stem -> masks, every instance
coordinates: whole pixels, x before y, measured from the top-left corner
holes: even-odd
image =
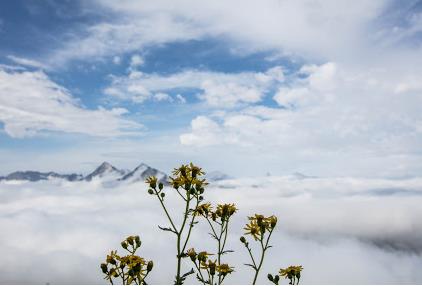
[[[182,257],[181,244],[181,236],[183,232],[188,216],[190,200],[191,200],[189,192],[189,190],[187,190],[187,197],[185,210],[184,217],[181,228],[177,235],[177,269],[176,280],[176,284],[179,284],[181,281],[180,282],[181,262]]]
[[[197,269],[200,276],[202,280],[202,282],[205,286],[205,281],[203,277],[202,273],[200,269],[200,265],[199,268],[196,262],[197,261],[194,261],[194,264],[196,268]]]
[[[253,282],[252,284],[255,285],[259,272],[262,266],[265,255],[265,253],[268,248],[269,238],[270,240],[271,235],[273,230],[271,230],[264,246],[263,239],[264,239],[264,235],[262,232],[260,242],[262,251],[261,254],[260,262],[256,270]]]
[[[186,240],[182,249],[182,253],[184,253],[185,250],[191,234],[192,229],[194,224],[194,221],[196,217],[195,211],[192,216],[192,220],[191,220],[189,229],[188,234]],[[195,209],[198,207],[199,203],[198,197],[197,199]]]
[[[165,212],[165,213],[175,232],[178,233],[177,229],[171,218],[169,213],[168,213],[167,209],[164,204],[164,203],[156,189],[154,189],[155,193],[159,200]]]

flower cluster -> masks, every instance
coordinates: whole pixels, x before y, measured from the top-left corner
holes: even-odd
[[[263,217],[265,216],[258,214],[254,214],[256,215],[252,217],[248,217],[249,221],[249,222],[244,229],[245,230],[246,230],[245,234],[248,235],[248,234],[252,236],[255,240],[262,240],[263,236],[266,231],[272,232],[275,227],[277,223],[277,217],[273,215],[269,217]]]
[[[153,267],[153,261],[147,261],[143,258],[135,254],[141,243],[139,236],[130,236],[121,242],[121,246],[130,254],[123,256],[118,255],[116,251],[111,251],[109,255],[107,255],[105,263],[102,263],[100,267],[102,271],[105,275],[105,279],[113,283],[112,280],[120,277],[122,280],[122,284],[129,285],[133,283],[140,285],[141,284],[146,284],[145,279],[152,269]]]
[[[297,282],[296,284],[299,284],[299,281],[301,276],[301,272],[303,269],[304,268],[300,265],[298,266],[290,266],[284,269],[280,269],[279,272],[280,276],[290,280],[289,284],[291,285],[295,284],[295,281],[297,278]]]
[[[218,204],[216,209],[214,212],[210,203],[206,203],[199,205],[194,211],[196,215],[200,215],[205,217],[206,218],[211,218],[214,222],[215,220],[220,219],[222,223],[228,221],[231,216],[237,211],[237,209],[234,204]]]
[[[206,284],[210,284],[216,274],[219,276],[224,277],[228,274],[233,273],[234,269],[226,263],[218,264],[216,259],[212,261],[209,257],[214,255],[204,251],[197,253],[193,247],[186,252],[185,256],[189,257],[197,268],[198,271],[202,270],[206,270],[207,274],[209,275],[208,280],[204,279],[201,272],[199,274],[200,281]]]
[[[176,189],[182,187],[186,190],[190,190],[193,185],[197,191],[202,194],[204,190],[204,186],[208,184],[204,178],[201,178],[201,176],[205,175],[201,168],[190,163],[189,165],[181,165],[180,167],[173,170],[173,177],[170,178],[170,184]]]

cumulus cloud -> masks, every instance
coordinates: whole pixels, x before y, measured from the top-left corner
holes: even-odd
[[[379,158],[383,156],[415,156],[422,139],[420,131],[421,113],[414,107],[422,104],[420,95],[416,89],[404,89],[404,82],[410,85],[415,82],[408,79],[409,71],[400,75],[395,71],[389,71],[385,69],[354,70],[339,64],[329,62],[318,66],[305,66],[289,79],[276,93],[273,98],[280,106],[279,108],[259,105],[250,106],[236,111],[227,112],[217,116],[211,114],[206,117],[217,124],[216,128],[200,130],[200,125],[192,125],[191,132],[180,135],[181,143],[191,145],[234,144],[267,150],[269,152],[292,153],[297,154],[296,160],[302,161],[304,154],[317,154],[323,160],[323,154],[341,154],[361,157],[365,152]],[[397,92],[397,86],[401,84],[403,93]],[[412,170],[414,166],[410,166],[399,172]],[[201,132],[207,132],[208,136],[203,137]],[[391,174],[398,170],[391,168]],[[211,142],[204,142],[208,137]],[[344,166],[344,163],[336,162]],[[217,132],[212,136],[213,131]]]
[[[274,214],[280,218],[273,240],[274,247],[269,250],[259,283],[266,283],[266,274],[289,264],[302,264],[305,268],[302,281],[306,284],[402,284],[421,283],[422,249],[420,238],[422,234],[421,211],[419,206],[422,202],[422,182],[420,178],[400,180],[350,178],[301,178],[293,176],[226,180],[209,186],[205,197],[213,203],[235,202],[239,209],[232,222],[232,233],[227,242],[228,248],[233,249],[236,254],[228,254],[224,260],[236,266],[236,272],[227,279],[227,283],[248,283],[251,277],[250,269],[242,264],[248,262],[248,256],[238,239],[242,234],[247,215],[259,212],[267,215]],[[121,239],[132,234],[139,234],[143,242],[139,253],[146,258],[154,260],[155,266],[148,282],[152,284],[162,284],[172,281],[175,267],[171,234],[161,232],[156,224],[166,225],[165,217],[160,211],[158,202],[148,195],[144,184],[124,185],[114,188],[103,188],[99,182],[74,182],[51,181],[35,183],[15,182],[1,182],[0,201],[0,225],[2,232],[0,239],[0,249],[2,256],[0,263],[0,283],[63,284],[67,283],[100,284],[105,283],[99,268],[108,251],[119,248]],[[191,246],[211,251],[216,248],[208,234],[208,224],[200,223],[195,229]],[[166,200],[173,215],[179,207],[176,193],[168,191]],[[190,262],[186,260],[182,263],[185,269],[190,269]],[[21,268],[29,269],[21,276]]]
[[[142,102],[152,97],[152,93],[157,92],[169,91],[179,89],[187,89],[200,90],[199,97],[208,105],[214,107],[229,108],[244,103],[248,104],[260,102],[270,88],[285,81],[283,70],[280,66],[276,66],[264,72],[251,72],[229,73],[193,70],[188,70],[168,75],[162,75],[154,73],[144,73],[140,71],[132,71],[126,76],[117,77],[113,75],[111,84],[103,91],[107,94],[122,99],[129,99],[136,102]]]
[[[22,137],[31,136],[43,131],[55,131],[85,134],[95,136],[114,136],[135,134],[142,126],[135,122],[123,118],[123,115],[127,113],[127,110],[122,108],[115,108],[108,110],[102,107],[95,110],[87,109],[80,104],[77,99],[72,96],[68,90],[52,81],[44,72],[17,71],[0,69],[0,120],[4,125],[4,129],[7,134],[13,137]]]

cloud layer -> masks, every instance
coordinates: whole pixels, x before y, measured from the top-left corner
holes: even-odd
[[[248,257],[238,240],[248,215],[258,212],[278,215],[279,223],[273,241],[274,247],[270,251],[259,283],[266,283],[266,273],[276,271],[278,267],[301,263],[304,267],[303,284],[361,284],[380,283],[384,284],[421,283],[422,249],[420,238],[422,234],[421,211],[419,207],[422,201],[422,179],[390,180],[347,178],[305,178],[297,176],[229,180],[209,186],[206,198],[212,202],[236,202],[240,211],[235,215],[228,247],[236,251],[236,255],[228,255],[226,261],[236,265],[236,271],[226,283],[248,283],[251,273],[243,263],[248,263]],[[140,254],[155,261],[155,268],[149,282],[155,284],[170,283],[174,267],[172,238],[170,234],[159,232],[157,224],[166,225],[165,217],[160,213],[158,202],[146,193],[146,188],[143,184],[104,189],[98,181],[75,183],[53,181],[36,183],[1,182],[0,226],[3,231],[0,240],[1,259],[0,264],[0,283],[48,283],[97,284],[104,283],[99,267],[107,252],[119,247],[119,243],[126,235],[139,234],[143,242]],[[212,252],[214,246],[207,234],[207,224],[200,223],[195,231],[192,245],[198,249],[206,248]],[[179,208],[176,194],[169,190],[166,199],[173,211]],[[189,264],[186,260],[183,265],[188,269]]]

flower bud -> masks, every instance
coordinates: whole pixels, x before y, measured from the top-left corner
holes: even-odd
[[[149,261],[147,265],[147,272],[150,272],[153,268],[153,261]]]
[[[199,201],[202,201],[204,199],[203,196],[199,196]]]
[[[275,275],[273,281],[275,284],[278,284],[279,280],[280,276],[279,278],[279,275]]]
[[[161,193],[160,195],[163,199],[165,197],[165,193]]]
[[[123,249],[127,249],[127,245],[128,246],[126,242],[124,241],[120,243],[122,244],[121,245]]]
[[[127,238],[127,242],[131,245],[133,246],[134,243],[133,238],[134,237],[130,236]]]
[[[105,274],[108,272],[107,265],[108,264],[102,263],[100,267],[101,267],[102,272]]]
[[[149,189],[148,192],[151,196],[154,192],[153,189]]]
[[[215,221],[216,221],[217,215],[214,211],[211,215],[212,216],[212,220]]]
[[[267,275],[268,281],[269,279],[272,283],[274,280],[274,279],[272,275],[273,274],[269,274]]]
[[[160,182],[159,185],[158,185],[160,190],[164,189],[162,188],[164,187],[162,182]]]
[[[246,243],[246,239],[243,235],[242,237],[241,235],[240,240],[242,243]]]
[[[137,236],[139,235],[135,236],[135,240],[137,247],[140,247],[141,245],[141,241],[139,236]]]

